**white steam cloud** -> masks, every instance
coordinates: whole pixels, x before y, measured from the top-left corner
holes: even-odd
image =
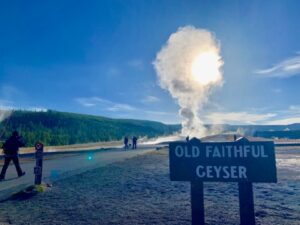
[[[208,97],[213,87],[222,86],[223,80],[221,68],[224,63],[220,55],[220,46],[213,33],[204,29],[198,29],[192,26],[185,26],[178,29],[175,33],[171,34],[167,42],[162,48],[158,54],[154,62],[154,66],[156,70],[160,86],[168,91],[174,99],[176,99],[180,107],[179,113],[182,119],[182,134],[198,137],[202,137],[207,133],[200,116],[200,112],[205,102],[208,102]]]
[[[10,117],[10,116],[12,112],[12,110],[6,109],[0,109],[0,123],[7,118]]]

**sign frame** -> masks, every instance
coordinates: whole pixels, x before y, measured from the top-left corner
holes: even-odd
[[[243,146],[240,154],[238,158],[242,156],[248,156],[245,152],[246,145],[252,145],[256,143],[262,144],[267,147],[268,150],[262,154],[262,149],[266,148],[260,148],[261,158],[270,158],[269,164],[270,162],[271,170],[266,171],[272,173],[270,177],[266,176],[261,179],[249,179],[247,175],[247,180],[243,175],[241,179],[220,180],[216,179],[206,179],[202,177],[188,176],[186,173],[195,171],[195,162],[188,160],[184,160],[183,165],[186,167],[176,168],[174,160],[174,147],[176,143],[180,143],[186,146],[190,146],[190,153],[188,152],[189,148],[183,149],[187,152],[183,153],[181,148],[179,154],[177,151],[177,157],[182,157],[185,153],[185,157],[191,159],[199,157],[201,153],[197,153],[191,151],[191,146],[203,145],[207,144],[212,145],[217,143],[211,142],[202,142],[198,139],[194,138],[186,142],[169,142],[169,153],[170,179],[173,181],[191,181],[191,201],[192,225],[205,225],[204,200],[204,194],[203,183],[204,181],[225,182],[238,182],[240,212],[240,225],[255,225],[255,217],[253,193],[253,181],[258,182],[277,182],[277,178],[276,159],[274,146],[274,142],[270,141],[266,142],[250,142],[247,138],[243,137],[236,140],[236,135],[234,135],[234,142],[223,142],[223,143],[230,144],[234,146]],[[182,173],[182,168],[186,171],[178,177],[176,173]],[[200,159],[200,163],[207,162],[203,161],[203,147],[202,150],[202,162]],[[239,160],[233,160],[237,167]],[[207,148],[205,150],[205,156],[208,157]],[[225,160],[226,163],[230,163],[232,160]],[[219,166],[221,166],[223,162],[219,160]],[[247,166],[244,161],[241,166]],[[217,142],[220,146],[222,142]],[[228,154],[226,158],[229,158]],[[218,167],[218,164],[214,165]],[[252,155],[253,159],[254,155]]]
[[[173,181],[191,181],[214,182],[248,182],[271,183],[277,183],[276,161],[275,158],[274,144],[272,141],[238,142],[209,142],[191,141],[189,142],[170,142],[169,147],[170,179]]]

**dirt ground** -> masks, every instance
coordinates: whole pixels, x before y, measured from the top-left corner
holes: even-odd
[[[23,200],[11,200],[0,203],[0,224],[59,224],[64,225],[75,224],[126,224],[130,225],[139,224],[191,224],[190,195],[190,184],[186,182],[170,182],[169,174],[168,154],[166,150],[155,151],[155,152],[93,170],[55,182],[52,188],[31,198]],[[278,184],[254,184],[256,224],[273,225],[300,225],[300,183],[299,172],[285,164],[285,160],[300,155],[299,151],[277,151]],[[235,225],[239,224],[238,192],[236,183],[205,183],[205,205],[206,223],[212,225],[222,224]],[[300,166],[299,161],[296,165]]]

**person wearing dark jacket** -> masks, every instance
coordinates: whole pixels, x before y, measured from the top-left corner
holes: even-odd
[[[9,165],[11,160],[12,160],[14,164],[19,177],[20,177],[26,174],[25,173],[24,170],[23,172],[20,166],[19,161],[18,155],[19,147],[23,147],[25,145],[23,140],[21,136],[20,137],[17,131],[12,132],[12,136],[8,138],[5,142],[3,146],[4,156],[4,163],[0,176],[0,181],[5,179],[5,177],[6,171]]]
[[[137,141],[138,139],[135,135],[132,139],[132,149],[136,149],[137,147]]]
[[[124,148],[125,150],[128,149],[128,141],[129,141],[127,136],[125,136],[124,141]]]

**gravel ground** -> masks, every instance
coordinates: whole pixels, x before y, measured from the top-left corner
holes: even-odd
[[[190,197],[190,184],[186,182],[171,182],[169,178],[167,150],[161,150],[90,171],[58,181],[54,182],[52,188],[27,200],[11,200],[0,203],[0,224],[59,224],[63,225],[92,224],[191,224]],[[280,166],[278,172],[279,183],[275,184],[254,184],[256,220],[257,224],[272,225],[276,224],[283,225],[300,225],[300,183],[297,172]],[[216,225],[239,224],[238,192],[236,183],[205,183],[205,210],[207,224]]]

